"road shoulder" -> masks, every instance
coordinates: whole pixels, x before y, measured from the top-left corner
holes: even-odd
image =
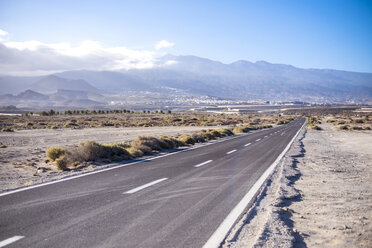
[[[371,237],[372,229],[371,221],[372,201],[370,186],[372,175],[371,167],[372,155],[368,148],[372,141],[372,136],[370,132],[347,132],[334,130],[327,123],[322,125],[323,131],[303,130],[279,165],[276,169],[259,195],[256,202],[233,229],[225,241],[223,247],[346,247],[367,247],[372,245]]]

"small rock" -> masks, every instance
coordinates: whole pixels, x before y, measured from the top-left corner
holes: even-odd
[[[299,232],[296,230],[298,229],[293,228],[292,231],[295,233]]]

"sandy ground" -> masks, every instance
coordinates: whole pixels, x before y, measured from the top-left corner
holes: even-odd
[[[368,131],[339,131],[334,127],[324,122],[321,126],[324,130],[320,131],[307,130],[302,132],[299,137],[269,180],[267,187],[262,190],[255,205],[250,209],[229,235],[223,247],[364,247],[372,247],[372,148],[372,133]]]
[[[135,139],[139,136],[159,136],[163,135],[170,136],[175,136],[195,132],[204,129],[217,128],[219,127],[200,127],[194,126],[176,127],[173,126],[169,127],[113,128],[112,127],[102,128],[80,129],[56,129],[58,130],[46,129],[22,130],[14,132],[4,132],[0,133],[0,144],[6,145],[6,148],[0,148],[0,191],[8,189],[16,188],[20,186],[49,181],[68,173],[78,173],[76,172],[59,172],[55,170],[53,164],[49,163],[45,163],[46,158],[45,152],[48,147],[55,146],[72,146],[87,140],[93,140],[102,143],[108,143],[130,141]]]

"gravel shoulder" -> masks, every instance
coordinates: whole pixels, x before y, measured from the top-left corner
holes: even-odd
[[[371,131],[339,131],[335,127],[323,122],[322,127],[324,131],[303,130],[282,161],[268,181],[267,185],[258,196],[256,202],[229,234],[223,247],[354,247],[372,247],[372,190],[372,154],[371,150],[372,136]]]
[[[42,182],[50,181],[71,174],[79,173],[79,171],[61,172],[56,170],[52,163],[45,163],[46,157],[45,152],[48,147],[55,146],[62,146],[71,147],[87,140],[93,140],[102,143],[109,143],[130,141],[135,139],[139,136],[177,136],[183,134],[187,134],[199,131],[203,129],[213,129],[223,127],[221,126],[210,126],[206,127],[192,126],[170,126],[166,127],[115,128],[110,127],[78,129],[45,129],[23,130],[12,132],[0,132],[0,143],[8,147],[0,149],[0,191],[6,190]],[[95,169],[94,164],[86,169],[89,170]]]

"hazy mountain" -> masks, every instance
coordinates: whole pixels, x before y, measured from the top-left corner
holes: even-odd
[[[41,79],[43,77],[25,77],[7,76],[4,75],[0,76],[0,94],[17,94],[30,88],[31,85]]]
[[[143,90],[148,88],[152,88],[151,82],[147,82],[142,80],[134,75],[124,74],[119,72],[109,71],[89,71],[84,70],[80,71],[68,71],[60,73],[53,74],[59,77],[76,80],[81,79],[86,81],[96,88],[102,91],[108,92],[127,91],[136,91]]]
[[[100,92],[99,90],[84,80],[80,79],[75,80],[63,78],[53,75],[49,75],[39,80],[30,86],[30,90],[31,89],[38,92],[45,93],[53,93],[60,89],[67,90],[85,91],[92,92]]]
[[[31,90],[27,90],[17,95],[16,98],[23,100],[39,100],[37,101],[49,100],[49,97],[47,95],[41,94],[37,92]]]
[[[135,95],[133,92],[143,91],[171,95],[177,92],[177,94],[208,95],[225,98],[236,98],[248,100],[295,100],[313,102],[372,102],[372,73],[363,73],[321,69],[301,69],[290,65],[276,64],[260,61],[254,63],[242,60],[229,64],[225,64],[220,62],[194,56],[179,56],[167,55],[158,59],[156,67],[149,69],[138,69],[126,71],[68,71],[37,79],[34,83],[30,83],[32,79],[19,78],[20,83],[14,88],[24,85],[23,90],[30,89],[42,93],[57,93],[49,96],[52,101],[61,101],[65,99],[87,99],[99,102],[105,102],[101,96],[93,95],[87,96],[87,92],[102,93],[106,96],[123,93]],[[11,88],[11,86],[6,87],[5,79],[0,77],[0,88]],[[80,93],[70,93],[56,90],[67,90],[80,91]],[[17,82],[16,77],[12,77],[8,84]]]
[[[91,92],[81,91],[66,90],[59,89],[57,92],[51,95],[50,95],[49,99],[52,101],[65,101],[69,100],[86,99],[99,102],[103,102],[105,101],[105,97],[99,94]]]
[[[32,107],[55,106],[71,106],[80,107],[106,105],[106,101],[105,97],[99,94],[91,92],[80,91],[64,90],[59,90],[52,94],[43,94],[36,92],[32,90],[27,90],[16,95],[8,94],[0,95],[0,105],[6,106],[11,105],[26,107]]]

